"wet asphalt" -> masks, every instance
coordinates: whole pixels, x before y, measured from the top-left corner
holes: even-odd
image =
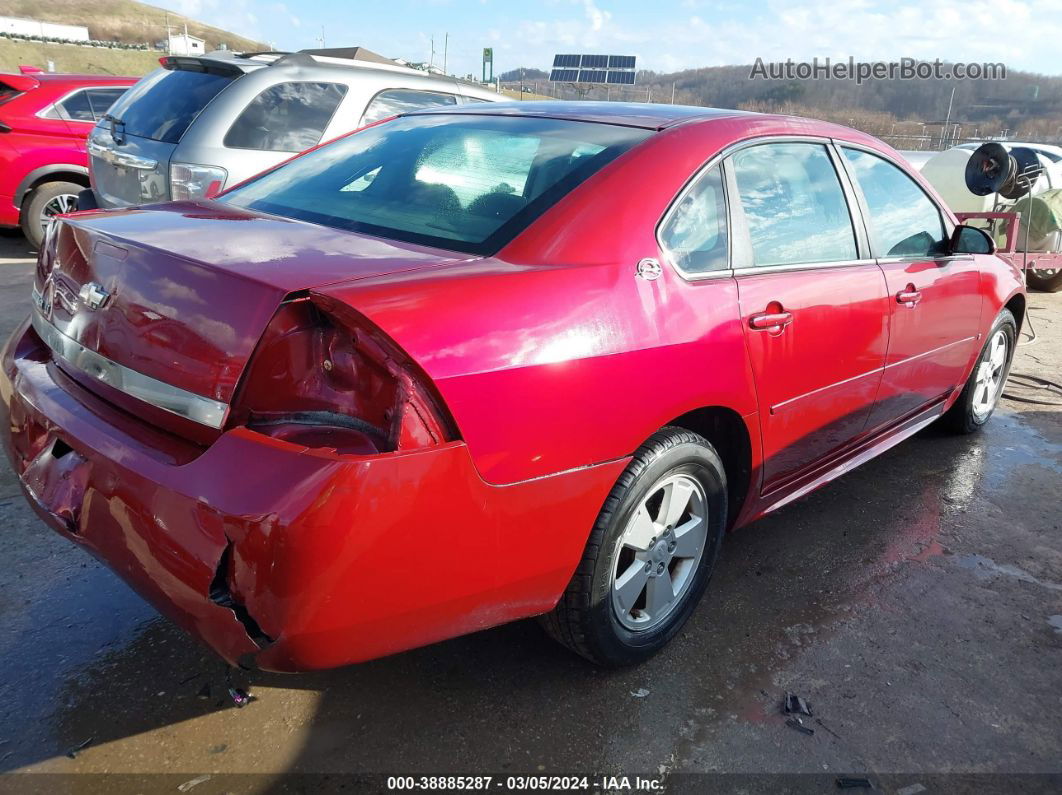
[[[257,699],[241,710],[228,701],[222,663],[166,621],[89,555],[47,530],[26,505],[4,460],[0,470],[0,772],[175,774],[156,788],[169,791],[204,774],[241,773],[643,773],[682,772],[902,774],[910,786],[939,773],[1062,773],[1062,408],[1007,398],[985,432],[960,439],[930,428],[832,485],[729,537],[707,597],[676,641],[646,665],[617,672],[599,671],[549,641],[534,622],[526,621],[347,669],[297,676],[256,673],[237,678]],[[1032,294],[1032,317],[1041,340],[1020,349],[1013,371],[1062,381],[1062,295]],[[21,237],[0,237],[0,331],[5,337],[27,311],[32,260]],[[788,726],[778,706],[788,689],[812,704],[808,735]],[[1010,391],[1024,399],[1051,401],[1047,393],[1013,384]],[[213,791],[217,778],[194,783],[197,793]],[[250,789],[268,789],[266,777],[242,781]],[[12,776],[0,784],[26,786],[29,777]]]

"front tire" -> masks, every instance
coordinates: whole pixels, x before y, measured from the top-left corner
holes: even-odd
[[[997,317],[971,375],[955,403],[943,416],[945,426],[956,433],[969,434],[983,427],[994,411],[1005,386],[1013,358],[1017,336],[1017,324],[1011,312],[1004,308]]]
[[[676,635],[692,613],[707,586],[719,552],[727,518],[726,474],[719,455],[705,438],[681,428],[667,427],[653,435],[638,451],[610,493],[593,528],[577,570],[555,609],[541,619],[548,633],[559,642],[597,664],[612,667],[635,664],[650,658]]]
[[[75,211],[77,207],[77,195],[84,187],[75,183],[63,181],[54,181],[39,185],[23,200],[20,218],[20,225],[27,240],[34,250],[39,249],[44,237],[45,229],[51,218],[58,214]]]

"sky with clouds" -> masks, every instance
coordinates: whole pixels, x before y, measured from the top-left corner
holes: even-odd
[[[447,71],[479,74],[481,48],[493,47],[497,74],[519,66],[548,68],[556,52],[593,52],[637,55],[639,67],[665,71],[716,65],[751,63],[757,56],[769,61],[854,57],[858,60],[896,60],[906,57],[957,62],[1002,62],[1012,69],[1062,75],[1062,0],[857,0],[810,2],[803,0],[728,1],[690,0],[371,0],[151,0],[154,4],[287,50],[319,47],[322,34],[328,47],[361,45],[385,55],[416,61],[429,61],[434,38],[435,63],[442,65],[445,33],[449,33]]]

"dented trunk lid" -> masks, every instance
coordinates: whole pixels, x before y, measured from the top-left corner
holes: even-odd
[[[226,408],[256,344],[279,305],[289,293],[347,281],[442,265],[472,257],[237,210],[212,202],[191,202],[110,212],[81,213],[60,220],[38,264],[34,290],[36,327],[63,367],[82,386],[120,405],[129,397],[170,414],[183,414],[167,401],[194,395]]]

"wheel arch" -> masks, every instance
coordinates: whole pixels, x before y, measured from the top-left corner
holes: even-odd
[[[69,181],[89,188],[89,173],[87,168],[70,164],[55,164],[40,167],[30,172],[20,181],[14,196],[14,204],[21,208],[23,203],[33,190],[45,183],[55,181]]]
[[[680,427],[703,436],[713,445],[723,462],[727,478],[728,510],[728,525],[732,526],[748,496],[752,475],[752,437],[745,421],[738,412],[723,406],[705,406],[687,412],[671,420],[667,425]]]
[[[1014,317],[1016,324],[1018,334],[1021,330],[1025,316],[1027,301],[1025,294],[1021,292],[1017,292],[1006,301],[1004,308],[1009,310]]]

